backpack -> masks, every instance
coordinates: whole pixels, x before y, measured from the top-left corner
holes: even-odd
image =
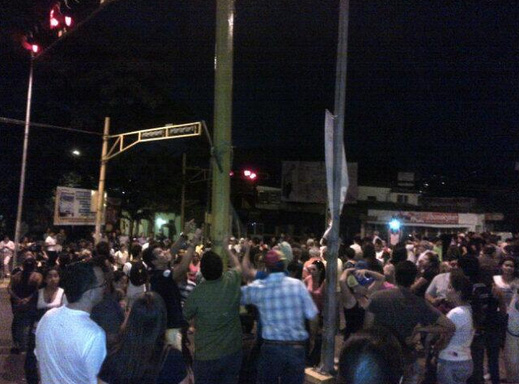
[[[142,261],[136,261],[131,263],[131,269],[129,275],[129,279],[131,283],[135,286],[140,286],[144,284],[148,281],[148,273],[146,268]]]

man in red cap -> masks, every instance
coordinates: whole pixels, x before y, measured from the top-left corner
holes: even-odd
[[[241,305],[253,304],[258,308],[261,317],[263,342],[258,370],[258,383],[265,383],[278,382],[279,378],[284,383],[304,383],[305,355],[305,346],[309,336],[305,326],[305,320],[315,320],[317,315],[317,309],[309,293],[301,281],[287,276],[285,272],[285,256],[281,251],[272,249],[264,257],[264,262],[269,274],[265,279],[257,280],[247,286],[242,287]]]

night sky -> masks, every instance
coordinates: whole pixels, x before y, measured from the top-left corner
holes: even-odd
[[[394,170],[414,171],[426,178],[436,174],[452,179],[506,184],[518,176],[513,170],[518,157],[519,93],[519,1],[452,2],[408,1],[353,1],[350,5],[350,15],[345,142],[348,161],[359,161],[359,176],[385,179]],[[214,81],[213,65],[214,55],[215,1],[202,0],[176,1],[125,0],[113,2],[36,61],[33,121],[101,132],[103,116],[111,114],[114,133],[203,119],[212,125]],[[277,168],[268,171],[279,172],[281,160],[323,160],[323,110],[333,108],[339,1],[296,0],[240,0],[236,1],[233,134],[237,162]],[[16,40],[18,27],[32,24],[35,2],[19,0],[7,6],[1,16],[0,115],[24,120],[29,57]],[[99,138],[34,128],[31,134],[28,178],[33,179],[33,187],[50,184],[71,161],[68,153],[72,147],[80,147],[95,169],[100,149]],[[0,133],[1,193],[16,202],[21,156],[23,127],[1,124]],[[167,149],[181,153],[191,144],[170,142]]]

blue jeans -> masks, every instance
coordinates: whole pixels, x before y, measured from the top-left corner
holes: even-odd
[[[258,370],[258,383],[263,384],[268,384],[280,382],[284,384],[303,384],[305,376],[305,360],[306,350],[304,345],[272,345],[265,342],[261,348],[261,355]]]
[[[215,360],[194,360],[193,371],[196,384],[233,384],[238,383],[239,375],[242,362],[242,350],[240,349],[239,351]]]
[[[467,380],[471,375],[473,370],[473,365],[472,360],[462,361],[451,361],[440,359],[438,359],[437,375],[438,383],[441,384],[465,384]]]

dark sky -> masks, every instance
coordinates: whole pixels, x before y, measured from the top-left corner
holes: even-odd
[[[435,173],[463,180],[488,179],[506,181],[515,176],[513,166],[518,157],[519,93],[519,1],[440,2],[420,1],[352,1],[350,6],[350,16],[345,141],[348,160],[360,161],[359,174],[383,178],[393,169],[416,171],[426,178]],[[36,62],[33,121],[83,128],[101,132],[103,115],[112,114],[114,131],[133,130],[132,123],[148,128],[166,123],[205,119],[212,126],[214,80],[213,71],[215,15],[215,2],[206,0],[172,1],[121,0],[110,5],[47,52]],[[273,165],[284,159],[323,160],[323,133],[324,110],[333,108],[339,1],[293,0],[237,0],[236,5],[233,128],[233,139],[239,161]],[[27,55],[13,37],[20,24],[30,25],[34,1],[19,0],[3,9],[1,34],[0,116],[24,119],[28,66]],[[63,134],[47,130],[35,131],[31,139],[31,157],[34,174],[45,174],[46,167],[70,161],[64,154],[72,145],[81,146],[96,160],[99,155],[95,138]],[[21,154],[22,128],[0,125],[2,177],[17,187]],[[134,91],[140,99],[154,99],[158,88],[172,110],[137,108],[131,99]],[[97,98],[117,94],[117,103],[99,103]],[[87,109],[90,120],[78,122],[77,109]],[[132,74],[132,81],[150,86],[146,93],[127,79],[128,72]],[[262,153],[257,160],[242,154]]]

